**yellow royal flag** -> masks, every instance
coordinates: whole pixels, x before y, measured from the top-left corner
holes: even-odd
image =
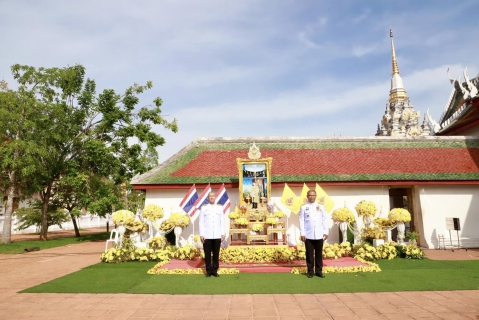
[[[317,202],[323,205],[328,213],[332,210],[334,206],[334,202],[321,187],[317,184],[315,189],[317,196],[316,201],[317,199]]]
[[[309,187],[306,186],[306,184],[303,184],[302,193],[301,191],[300,202],[302,206],[308,202],[307,195],[308,191],[310,190]]]
[[[290,210],[294,213],[297,214],[299,211],[301,205],[300,200],[294,193],[291,189],[286,183],[285,185],[282,196],[281,202]]]

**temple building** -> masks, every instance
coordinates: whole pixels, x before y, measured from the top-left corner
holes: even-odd
[[[439,122],[436,122],[429,113],[426,114],[428,121],[432,124],[433,134],[439,136],[463,135],[466,136],[475,136],[479,135],[479,75],[472,79],[468,79],[467,69],[463,71],[464,81],[461,81],[461,75],[456,80],[449,78],[453,88],[443,113],[440,118]]]
[[[419,125],[420,112],[415,110],[405,90],[398,66],[395,52],[392,29],[390,32],[392,60],[392,71],[391,86],[388,103],[386,105],[385,113],[377,130],[376,136],[397,136],[401,137],[412,136],[429,136],[431,131],[429,124],[425,117],[422,125]]]
[[[406,230],[419,232],[419,245],[428,248],[438,248],[442,246],[460,238],[462,246],[479,247],[479,215],[475,212],[479,204],[479,136],[450,136],[455,134],[474,135],[479,132],[478,89],[479,77],[469,80],[465,73],[465,83],[455,79],[453,92],[439,123],[426,114],[423,123],[419,124],[420,115],[414,108],[408,97],[400,75],[391,31],[392,72],[391,87],[385,113],[375,137],[290,137],[198,138],[160,165],[145,174],[137,176],[131,181],[133,188],[146,191],[146,204],[158,204],[164,208],[166,214],[179,211],[179,204],[194,184],[199,193],[210,186],[214,192],[224,185],[233,207],[251,203],[251,185],[261,186],[262,197],[257,211],[267,210],[265,204],[270,201],[287,215],[279,230],[283,232],[282,244],[296,245],[299,237],[299,217],[281,202],[286,184],[298,197],[304,188],[315,189],[317,184],[327,193],[335,204],[329,213],[337,208],[345,206],[354,211],[356,204],[363,200],[373,201],[378,209],[377,217],[386,218],[391,208],[407,208],[413,217]],[[265,231],[260,235],[248,236],[244,243],[267,244],[271,241],[278,243],[280,238]],[[229,246],[242,239],[227,215],[224,216]],[[196,221],[183,231],[182,240],[186,244],[199,231]],[[328,241],[332,243],[341,241],[338,227],[330,220],[330,237]],[[460,223],[460,229],[451,233],[447,221],[456,217]],[[251,148],[257,148],[258,157],[250,158]],[[363,225],[362,219],[357,218],[358,228]]]

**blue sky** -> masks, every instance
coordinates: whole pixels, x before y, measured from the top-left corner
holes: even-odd
[[[2,49],[0,53],[0,77],[12,83],[10,66],[17,63],[42,67],[62,67],[79,63],[86,67],[88,77],[96,80],[99,89],[112,88],[120,92],[133,83],[143,83],[152,79],[154,88],[141,96],[142,105],[150,104],[154,97],[159,96],[164,100],[163,114],[179,119],[179,133],[173,134],[157,128],[166,138],[166,145],[159,148],[161,162],[198,137],[313,136],[373,136],[384,112],[389,93],[391,70],[389,27],[393,28],[398,63],[406,90],[416,110],[421,111],[421,120],[427,109],[438,121],[452,89],[445,70],[450,67],[452,77],[457,78],[467,66],[470,79],[478,74],[479,30],[479,1],[276,1],[218,1],[41,1],[0,1],[0,27],[2,31]]]

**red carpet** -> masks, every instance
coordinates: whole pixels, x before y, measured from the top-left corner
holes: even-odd
[[[293,267],[305,267],[306,265],[305,261],[294,261],[286,263],[224,263],[220,262],[220,268],[238,268],[240,272],[249,273],[289,273]],[[162,269],[166,268],[169,269],[188,269],[204,267],[204,260],[197,258],[194,260],[172,260],[160,268]],[[351,257],[343,257],[336,259],[327,259],[323,260],[323,265],[326,267],[338,267],[367,266],[367,265]]]

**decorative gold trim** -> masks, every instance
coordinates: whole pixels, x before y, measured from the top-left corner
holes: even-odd
[[[264,241],[268,244],[269,243],[268,240],[267,235],[247,235],[247,244],[249,245],[252,240],[255,240]]]
[[[246,229],[230,229],[230,235],[235,234],[247,234],[249,233],[248,229],[244,228]]]

